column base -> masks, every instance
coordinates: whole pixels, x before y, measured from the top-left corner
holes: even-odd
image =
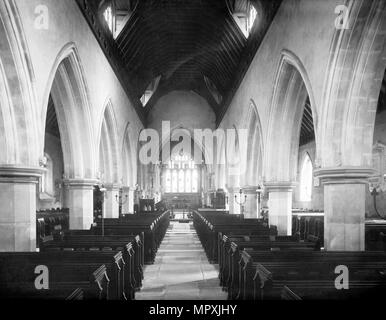
[[[8,166],[0,168],[0,203],[1,207],[0,222],[0,252],[32,252],[36,251],[36,197],[37,185],[42,172],[42,168],[28,168]]]
[[[103,210],[104,214],[104,218],[111,219],[119,219],[119,202],[118,204],[119,198],[117,201],[117,197],[119,197],[119,192],[120,188],[119,186],[114,184],[109,184],[111,185],[105,185],[106,189],[107,189],[104,201],[104,205]]]
[[[365,251],[365,210],[366,188],[368,188],[368,178],[375,172],[371,169],[358,167],[340,167],[338,168],[328,168],[317,170],[314,175],[319,178],[324,186],[324,210],[325,214],[324,229],[324,246],[327,251]]]
[[[122,214],[127,215],[135,214],[134,213],[134,206],[135,188],[128,187],[124,187],[122,188],[123,202],[124,200],[125,202],[122,207]],[[126,202],[126,198],[126,194],[128,196],[127,200]]]
[[[295,184],[290,182],[274,182],[272,183],[266,183],[265,186],[269,193],[268,208],[269,206],[269,222],[270,226],[277,226],[278,236],[288,236],[292,235],[292,194]]]
[[[258,191],[258,186],[247,186],[242,188],[243,192],[243,194],[247,195],[246,202],[244,206],[245,210],[244,211],[244,217],[247,219],[257,219],[259,216],[259,211],[260,213],[259,207],[258,194],[257,189]]]
[[[77,180],[68,180],[64,181],[66,193],[67,193],[67,206],[69,210],[70,214],[70,230],[89,230],[94,221],[94,204],[93,199],[94,187],[98,181],[96,180]]]

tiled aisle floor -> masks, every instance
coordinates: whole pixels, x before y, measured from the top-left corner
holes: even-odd
[[[154,265],[146,266],[145,269],[143,287],[141,291],[136,294],[136,300],[226,300],[226,293],[224,293],[219,285],[218,274],[218,266],[209,264],[205,253],[192,224],[184,223],[177,223],[173,222],[170,227],[158,252]]]

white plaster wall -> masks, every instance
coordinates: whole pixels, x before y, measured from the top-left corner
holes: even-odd
[[[123,142],[123,136],[127,122],[131,123],[133,146],[137,141],[138,132],[142,129],[142,125],[131,103],[111,67],[75,1],[69,0],[64,1],[52,0],[15,0],[19,11],[32,63],[34,75],[34,88],[39,109],[42,129],[45,122],[45,116],[44,112],[48,101],[44,101],[51,88],[49,81],[50,74],[54,72],[53,67],[58,54],[66,44],[73,42],[77,49],[88,92],[91,109],[91,115],[95,141],[98,138],[105,105],[108,99],[111,99],[118,126],[120,149]],[[49,30],[38,30],[34,29],[35,9],[39,5],[44,5],[48,7],[49,13]],[[98,146],[100,142],[96,141],[94,145]],[[44,130],[41,135],[44,140]]]
[[[268,124],[274,88],[274,84],[282,51],[289,50],[299,58],[305,68],[310,81],[315,101],[316,114],[314,118],[319,121],[318,117],[321,113],[321,104],[330,46],[335,29],[335,22],[336,16],[334,10],[341,2],[334,0],[284,0],[248,71],[231,103],[230,107],[222,121],[219,127],[230,128],[234,125],[240,129],[246,129],[248,123],[243,123],[243,115],[247,112],[251,99],[255,102],[259,113],[265,143],[267,138]]]
[[[182,91],[174,91],[157,100],[158,101],[148,116],[148,127],[157,130],[161,136],[162,121],[170,121],[171,129],[178,127],[182,127],[186,129],[215,129],[215,115],[212,109],[206,100],[194,92]]]
[[[308,153],[314,166],[314,171],[315,168],[316,144],[314,141],[300,147],[299,150],[298,164],[297,173],[297,184],[294,190],[293,195],[293,207],[296,208],[314,210],[323,210],[324,208],[323,185],[316,186],[314,185],[312,192],[312,200],[309,202],[300,201],[300,182],[301,178],[300,176],[304,159],[306,154]]]

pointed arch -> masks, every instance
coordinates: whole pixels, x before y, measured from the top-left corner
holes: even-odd
[[[368,168],[372,167],[372,153],[374,126],[378,99],[386,64],[386,2],[381,0],[369,1],[359,1],[347,0],[346,5],[349,9],[349,29],[336,30],[331,43],[330,54],[324,87],[322,123],[321,128],[321,143],[322,167],[351,167],[355,166]]]
[[[29,52],[17,6],[12,0],[5,0],[0,3],[0,52],[0,162],[1,165],[25,166],[32,167],[38,167],[40,157],[44,154],[39,152],[39,143],[38,126],[36,114],[37,107],[33,85],[34,76]]]
[[[80,60],[74,43],[68,43],[59,52],[52,67],[44,95],[40,125],[40,134],[43,138],[40,148],[44,151],[44,140],[45,128],[49,96],[51,95],[54,102],[55,110],[57,117],[62,144],[64,163],[65,179],[73,179],[86,178],[91,179],[95,178],[97,165],[94,135],[94,129],[92,123],[88,92]]]
[[[122,177],[124,186],[129,186],[134,187],[137,182],[137,162],[136,160],[138,152],[136,152],[136,147],[131,138],[134,136],[131,131],[131,125],[129,121],[126,126],[124,133],[122,147]]]
[[[266,148],[264,158],[264,180],[271,182],[292,182],[296,180],[297,167],[298,163],[298,154],[301,125],[306,101],[309,97],[312,112],[315,130],[316,143],[318,146],[318,115],[312,88],[309,78],[303,64],[297,56],[288,50],[283,50],[279,62],[275,80],[270,111],[268,127],[268,132],[265,143]],[[280,154],[276,151],[280,149]]]
[[[108,98],[104,106],[100,123],[100,127],[98,139],[99,143],[99,148],[98,152],[99,156],[99,165],[100,173],[103,174],[102,180],[104,183],[115,184],[120,184],[121,170],[118,142],[118,132],[116,118],[111,100]]]
[[[247,156],[246,171],[244,177],[244,185],[248,185],[250,186],[257,185],[261,182],[263,174],[263,166],[264,147],[262,129],[259,113],[256,104],[251,99],[248,111],[244,120],[243,123],[248,123],[248,135]]]

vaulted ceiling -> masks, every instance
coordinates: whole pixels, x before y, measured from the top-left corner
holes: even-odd
[[[122,7],[130,7],[134,9],[117,39],[107,39],[106,26],[102,23],[90,23],[99,38],[106,37],[102,41],[112,57],[119,60],[115,66],[119,66],[123,81],[129,87],[128,91],[136,99],[140,99],[151,82],[156,78],[162,76],[157,89],[148,103],[139,111],[145,115],[150,111],[159,98],[173,90],[190,90],[196,92],[207,100],[220,120],[229,105],[230,101],[242,80],[281,3],[281,0],[251,0],[252,4],[258,9],[258,18],[252,30],[250,37],[247,39],[232,16],[231,7],[239,6],[248,1],[222,0],[121,0],[114,2],[118,10]],[[205,77],[211,82],[223,98],[219,104],[216,100],[208,87]],[[94,5],[94,9],[100,9],[100,0],[94,0],[99,2],[99,6]],[[78,2],[87,2],[91,4],[91,0],[78,0]],[[90,14],[80,5],[88,18]],[[102,1],[106,4],[110,1]]]

